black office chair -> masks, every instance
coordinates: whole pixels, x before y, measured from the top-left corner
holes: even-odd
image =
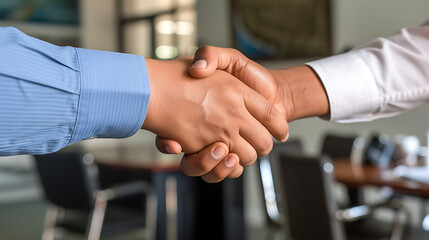
[[[325,154],[333,159],[346,158],[350,158],[357,145],[361,145],[363,148],[363,143],[361,143],[362,139],[357,136],[353,135],[341,135],[329,133],[324,136],[322,144],[321,153]]]
[[[279,203],[281,200],[273,178],[272,171],[273,166],[271,161],[269,155],[265,156],[258,157],[257,161],[255,165],[258,173],[259,179],[260,188],[262,192],[262,201],[264,205],[264,212],[266,221],[269,225],[278,227],[282,225],[282,216],[279,210]],[[302,154],[303,150],[302,142],[298,139],[291,139],[284,143],[275,143],[273,148],[281,148],[285,152],[293,153],[298,154]]]
[[[57,153],[34,156],[40,179],[46,198],[51,204],[47,210],[42,240],[55,239],[55,231],[57,227],[87,235],[89,240],[99,240],[103,236],[127,230],[145,227],[148,239],[155,239],[156,219],[156,196],[149,183],[142,181],[136,181],[110,187],[106,189],[100,189],[99,184],[97,167],[93,163],[92,155],[72,152]],[[115,203],[115,200],[141,196],[142,201],[140,210]]]
[[[280,188],[283,201],[281,201],[281,210],[285,216],[285,231],[288,239],[307,240],[311,240],[315,239],[322,240],[363,239],[402,239],[403,228],[399,218],[407,215],[403,212],[399,202],[391,203],[390,205],[360,206],[338,211],[332,190],[333,184],[333,165],[328,157],[305,157],[301,155],[293,155],[283,152],[282,149],[274,149],[271,154],[271,160],[276,162],[277,168],[275,172],[275,178]],[[391,210],[395,213],[395,220],[388,225],[384,224],[368,225],[364,223],[357,225],[353,225],[354,228],[349,228],[347,223],[361,219],[366,216],[371,215],[379,208],[385,208]],[[373,228],[377,228],[375,232]]]
[[[350,160],[361,164],[362,158],[362,153],[364,145],[364,141],[363,138],[353,135],[342,135],[330,133],[326,133],[323,139],[320,153],[329,156],[331,159],[336,160],[341,159],[345,161]],[[360,188],[355,188],[347,187],[348,205],[346,206],[355,206],[363,203],[363,190]],[[353,159],[357,157],[358,159]]]

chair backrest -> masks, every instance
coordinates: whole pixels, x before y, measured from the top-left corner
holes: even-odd
[[[335,215],[337,208],[333,192],[333,178],[332,176],[333,166],[328,157],[307,157],[285,153],[280,150],[273,153],[272,158],[277,160],[276,179],[281,191],[282,201],[282,210],[286,217],[286,234],[290,239],[303,240],[310,240],[314,239],[323,240],[340,240],[345,239],[345,235],[343,225],[337,220]]]
[[[356,136],[343,136],[331,134],[328,134],[324,137],[322,146],[321,151],[322,154],[325,154],[334,159],[339,158],[350,158],[352,154],[353,148],[358,137]]]
[[[264,204],[264,211],[266,219],[269,224],[278,225],[282,224],[282,215],[279,210],[279,204],[280,199],[279,194],[274,182],[272,171],[273,167],[270,159],[270,155],[258,157],[257,164],[255,164],[260,177],[259,182],[261,187],[262,195],[262,200]],[[281,148],[285,152],[300,154],[303,152],[303,147],[301,141],[297,139],[293,139],[283,143],[278,143],[274,144],[273,149]]]
[[[94,203],[94,192],[99,189],[98,182],[98,178],[95,167],[92,163],[92,156],[83,154],[84,153],[68,152],[59,152],[51,154],[34,156],[41,183],[45,193],[46,198],[52,203],[60,207],[76,209],[88,209],[93,207]]]
[[[386,134],[374,134],[371,138],[367,147],[364,152],[364,162],[367,163],[373,164],[380,168],[387,168],[390,163],[395,151],[395,146],[393,142],[389,138]]]

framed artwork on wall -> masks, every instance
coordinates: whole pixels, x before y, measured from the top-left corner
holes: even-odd
[[[331,40],[331,29],[330,0],[231,0],[232,28],[235,47],[249,57],[255,59],[296,58],[316,57],[325,56],[331,54],[332,45]]]
[[[7,20],[29,22],[54,24],[79,25],[79,0],[14,0],[12,1],[0,1],[0,20]]]
[[[0,1],[0,26],[12,26],[29,35],[54,44],[62,46],[72,46],[79,47],[81,39],[80,22],[80,0],[15,0],[5,1]]]

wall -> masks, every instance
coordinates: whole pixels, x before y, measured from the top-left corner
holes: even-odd
[[[199,46],[208,45],[212,45],[220,47],[230,47],[232,44],[231,30],[230,25],[230,4],[228,0],[198,0],[196,5],[197,11],[197,30],[198,34],[197,41]]]
[[[82,44],[82,47],[86,48],[109,51],[113,51],[117,50],[116,25],[115,10],[115,6],[114,1],[110,0],[109,1],[103,0],[93,0],[89,1],[82,0],[80,1],[81,15],[81,32],[82,36],[81,40]]]
[[[342,51],[344,48],[357,45],[370,40],[379,36],[388,36],[398,31],[401,27],[418,25],[429,19],[428,12],[429,6],[429,2],[424,0],[411,0],[407,1],[395,0],[341,0],[333,0],[333,11],[334,49],[338,52]]]

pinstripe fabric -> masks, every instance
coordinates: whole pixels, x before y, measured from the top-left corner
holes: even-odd
[[[95,136],[113,138],[131,136],[140,128],[144,120],[149,100],[150,90],[146,66],[143,58],[139,56],[67,47],[59,47],[28,36],[14,28],[0,28],[0,156],[22,154],[42,154],[55,151],[72,143]]]

